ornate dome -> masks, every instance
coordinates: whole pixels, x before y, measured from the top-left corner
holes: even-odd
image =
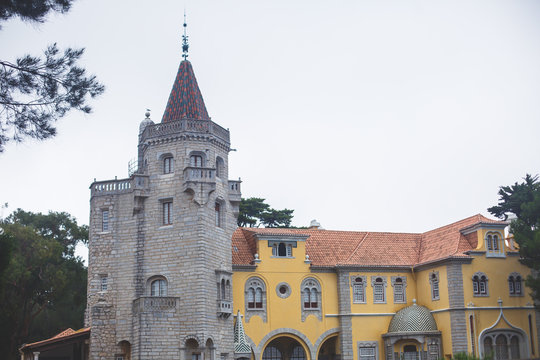
[[[142,133],[148,125],[154,125],[154,123],[149,117],[150,114],[147,111],[146,116],[146,117],[140,124],[139,129],[139,133]]]
[[[420,332],[437,331],[437,326],[433,316],[428,308],[417,305],[414,301],[413,305],[407,307],[400,310],[393,316],[388,329],[388,333],[399,332]]]

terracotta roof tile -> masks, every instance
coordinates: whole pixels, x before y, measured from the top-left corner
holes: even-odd
[[[423,233],[398,233],[342,231],[311,229],[250,228],[238,228],[233,236],[233,264],[237,265],[246,264],[251,264],[256,250],[255,238],[257,234],[266,235],[299,235],[304,234],[309,236],[306,241],[306,251],[313,265],[320,266],[410,266],[451,257],[468,257],[463,253],[474,248],[473,239],[462,234],[460,230],[479,223],[498,224],[503,225],[507,223],[490,219],[478,214],[451,224]]]
[[[36,342],[24,345],[21,350],[29,347],[33,347],[46,345],[50,343],[54,343],[60,341],[66,340],[73,337],[82,336],[90,333],[90,327],[82,328],[76,331],[70,328],[63,331],[48,339],[43,340]]]

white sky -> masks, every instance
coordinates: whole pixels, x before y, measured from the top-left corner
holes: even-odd
[[[314,218],[326,229],[408,232],[422,232],[477,213],[487,214],[486,208],[496,204],[498,187],[518,181],[527,173],[540,173],[540,1],[291,1],[217,1],[186,1],[191,60],[211,119],[231,131],[232,147],[239,151],[230,153],[230,178],[242,178],[243,197],[264,197],[272,207],[295,209],[294,225],[307,225]],[[78,0],[68,15],[51,15],[43,25],[24,24],[17,20],[2,23],[0,34],[0,58],[12,61],[19,55],[39,53],[49,44],[87,48],[82,63],[107,86],[106,93],[93,103],[92,115],[73,113],[57,122],[58,135],[49,141],[9,145],[0,158],[0,203],[10,203],[3,216],[18,208],[35,211],[68,211],[82,223],[88,223],[90,182],[127,177],[127,162],[136,156],[138,125],[149,107],[154,121],[159,123],[179,64],[184,1],[130,1]]]

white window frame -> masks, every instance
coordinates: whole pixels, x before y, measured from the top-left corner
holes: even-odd
[[[435,301],[440,300],[440,286],[439,273],[438,271],[434,271],[429,274],[429,280],[431,288],[431,297],[432,301]]]
[[[352,296],[353,304],[366,304],[366,291],[367,277],[359,275],[354,275],[350,277],[352,292]],[[361,280],[358,282],[355,280],[357,279]]]
[[[387,282],[387,277],[385,276],[377,275],[371,277],[371,283],[373,290],[373,303],[376,304],[386,304],[387,302],[386,292]],[[377,281],[379,279],[382,281]]]
[[[103,209],[101,210],[102,228],[102,232],[109,232],[110,230],[110,211],[107,207],[107,209]]]
[[[392,276],[391,279],[394,295],[394,303],[406,303],[407,301],[406,290],[407,284],[407,280],[406,276]]]

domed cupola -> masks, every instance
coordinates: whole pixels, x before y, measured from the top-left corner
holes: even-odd
[[[429,309],[423,306],[417,305],[415,300],[412,305],[400,310],[393,316],[388,329],[388,333],[407,332],[426,332],[437,331],[437,326],[434,318]]]
[[[139,126],[139,134],[142,134],[148,125],[154,125],[154,123],[150,118],[150,113],[148,109],[147,112],[145,114],[145,119],[142,121],[141,122]]]

